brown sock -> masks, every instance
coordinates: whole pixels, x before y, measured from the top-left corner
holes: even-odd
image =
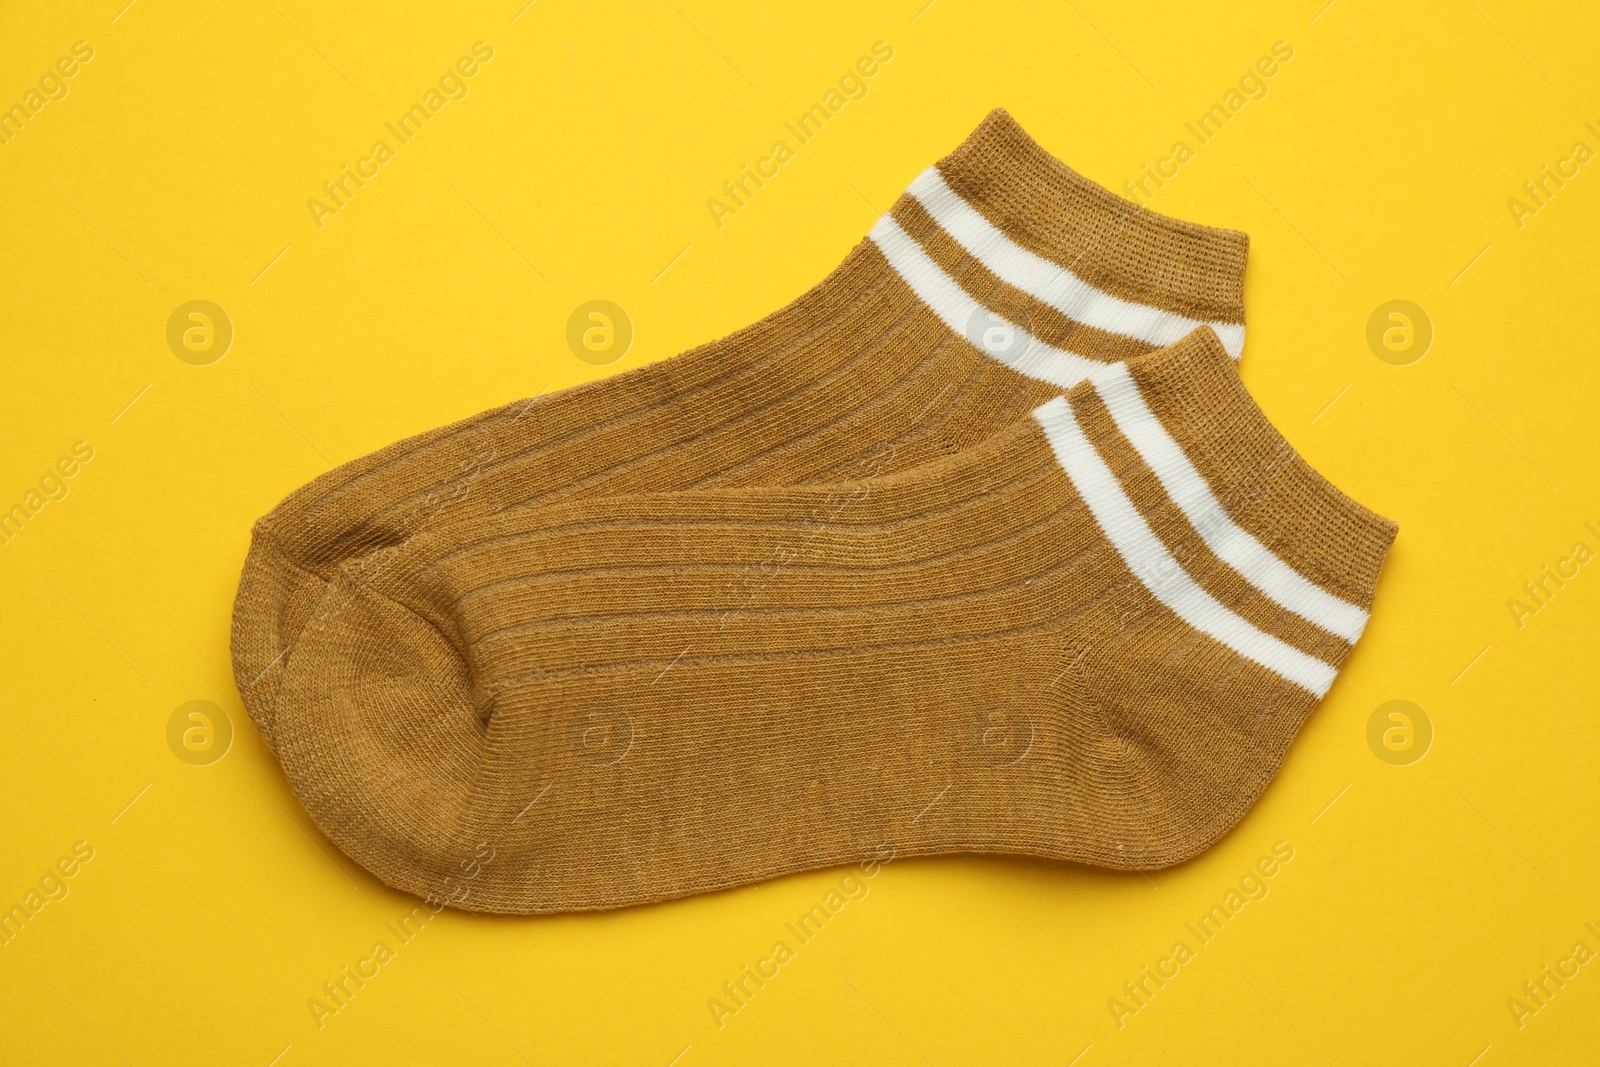
[[[909,471],[834,486],[713,490],[600,498],[465,520],[417,537],[325,627],[308,630],[284,676],[277,719],[278,753],[305,808],[340,847],[388,884],[475,910],[541,912],[612,907],[682,896],[880,854],[1010,853],[1124,869],[1157,868],[1194,856],[1234,825],[1262,791],[1362,630],[1395,525],[1346,498],[1305,464],[1252,403],[1215,334],[1202,329],[1176,346],[1108,368],[977,447]],[[467,885],[461,863],[488,851],[495,857]]]
[[[530,402],[515,403],[397,444],[342,466],[295,492],[256,525],[236,602],[233,631],[234,674],[245,704],[269,745],[274,745],[277,690],[301,634],[344,610],[408,540],[435,525],[580,497],[701,487],[808,484],[907,469],[974,444],[1019,418],[1105,361],[1128,358],[1176,340],[1203,321],[1215,327],[1236,359],[1242,342],[1245,235],[1170,220],[1122,200],[1065,167],[1035,144],[1004,112],[996,111],[954,153],[922,175],[835,272],[800,300],[741,332],[676,357]]]

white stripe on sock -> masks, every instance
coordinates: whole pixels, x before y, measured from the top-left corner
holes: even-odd
[[[974,344],[981,351],[1022,374],[1067,388],[1107,365],[1049,345],[981,305],[944,272],[890,216],[884,214],[869,233],[895,271],[953,332],[969,339],[974,323],[986,320],[1002,322],[1005,328],[1015,332],[1002,350]]]
[[[1142,397],[1137,384],[1124,365],[1114,363],[1093,378],[1094,386],[1122,434],[1127,438],[1210,549],[1255,588],[1283,608],[1352,644],[1360,637],[1369,616],[1362,609],[1330,593],[1300,575],[1245,530],[1234,523],[1205,480]]]
[[[1062,466],[1106,536],[1142,584],[1160,602],[1194,628],[1319,698],[1325,695],[1337,673],[1332,666],[1303,653],[1279,639],[1262,631],[1232,612],[1193,581],[1148,526],[1079,425],[1067,400],[1057,397],[1033,411]]]
[[[1245,332],[1242,324],[1195,320],[1167,310],[1127,301],[1098,289],[1076,276],[1069,268],[1046,259],[1015,243],[948,186],[936,167],[929,167],[906,189],[950,236],[1000,279],[1061,312],[1072,320],[1158,346],[1171,345],[1201,325],[1209,326],[1218,336],[1231,358],[1240,359]]]

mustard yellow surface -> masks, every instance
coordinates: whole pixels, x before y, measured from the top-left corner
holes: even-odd
[[[10,509],[0,552],[0,809],[0,1061],[9,1064],[920,1064],[1546,1064],[1600,1060],[1600,858],[1596,649],[1600,636],[1600,439],[1596,432],[1600,186],[1600,14],[1584,3],[1322,1],[1202,5],[840,3],[773,10],[701,0],[366,5],[105,0],[94,4],[7,4],[0,25],[0,149],[0,508]],[[1367,635],[1258,808],[1211,853],[1151,877],[963,857],[885,864],[803,945],[785,928],[840,884],[827,870],[658,907],[544,920],[443,913],[396,935],[415,902],[376,883],[315,832],[242,710],[229,670],[230,607],[252,520],[329,466],[490,406],[663,358],[767,314],[825,275],[914,176],[999,104],[1071,166],[1126,195],[1147,165],[1168,175],[1131,188],[1155,210],[1251,234],[1245,381],[1288,438],[1341,488],[1401,524]],[[613,301],[633,325],[631,348],[605,367],[568,347],[568,316],[587,300]],[[892,52],[803,147],[784,130],[881,42]],[[794,156],[741,205],[721,190],[783,139]],[[433,90],[438,106],[407,142],[387,128]],[[795,953],[761,988],[743,976],[781,941]],[[1203,144],[1188,127],[1217,103],[1227,119]]]

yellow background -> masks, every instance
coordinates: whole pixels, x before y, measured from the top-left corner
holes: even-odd
[[[96,54],[0,154],[0,507],[15,503],[79,439],[96,455],[1,553],[1,906],[16,902],[79,839],[96,855],[0,954],[0,1061],[23,1064],[679,1063],[1304,1063],[1536,1064],[1600,1059],[1600,963],[1592,963],[1519,1028],[1506,1002],[1600,923],[1595,645],[1600,635],[1600,565],[1589,564],[1519,630],[1506,602],[1600,523],[1595,425],[1599,164],[1590,164],[1519,230],[1505,202],[1600,121],[1593,5],[1351,0],[1212,5],[834,3],[774,12],[704,0],[439,4],[359,11],[296,0],[104,3],[7,5],[0,22],[0,104],[17,100],[79,39]],[[352,865],[312,828],[242,710],[228,670],[230,607],[252,520],[328,466],[493,405],[661,358],[763,316],[826,274],[908,182],[999,104],[1069,165],[1119,191],[1280,39],[1296,56],[1152,202],[1162,212],[1251,234],[1245,381],[1291,442],[1348,493],[1401,523],[1367,636],[1260,805],[1219,847],[1183,868],[1140,878],[1044,864],[966,859],[894,863],[720,1030],[706,1005],[838,879],[825,871],[658,907],[548,920],[443,913],[319,1030],[306,1004],[412,904]],[[896,50],[869,87],[719,231],[704,203],[880,39]],[[480,38],[495,58],[321,230],[305,204]],[[1295,857],[1148,1005],[1116,1026],[1107,1004],[1279,840]],[[637,328],[631,352],[607,369],[575,359],[563,336],[571,309],[595,297],[620,303]],[[165,741],[172,709],[198,698],[224,707],[238,730],[226,758],[206,767],[181,763]],[[236,337],[220,362],[189,366],[166,347],[167,317],[191,298],[225,307]],[[1424,307],[1437,335],[1411,366],[1382,363],[1365,341],[1372,310],[1397,297]],[[1436,732],[1425,759],[1393,767],[1367,746],[1368,717],[1392,698],[1416,702]]]

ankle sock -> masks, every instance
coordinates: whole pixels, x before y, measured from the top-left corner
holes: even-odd
[[[976,444],[1107,362],[1138,356],[1208,323],[1236,359],[1242,344],[1246,235],[1167,219],[1122,200],[1067,168],[1034,143],[1006,113],[996,110],[956,151],[919,177],[834,273],[797,301],[755,325],[683,355],[529,402],[515,403],[396,444],[338,468],[297,491],[256,524],[235,607],[232,641],[235,677],[246,707],[269,745],[276,748],[278,691],[302,635],[347,611],[408,542],[436,526],[586,497],[695,488],[816,484],[909,469]]]
[[[613,907],[665,899],[880,855],[1005,852],[1121,869],[1155,869],[1194,856],[1234,825],[1260,794],[1362,631],[1394,525],[1345,497],[1296,455],[1249,398],[1220,340],[1203,329],[1175,345],[1107,367],[974,447],[912,469],[828,486],[723,488],[591,498],[462,519],[416,536],[324,626],[308,628],[283,674],[275,723],[278,754],[306,810],[343,850],[391,886],[477,910],[529,913]],[[488,845],[496,858],[463,888],[460,863]]]

